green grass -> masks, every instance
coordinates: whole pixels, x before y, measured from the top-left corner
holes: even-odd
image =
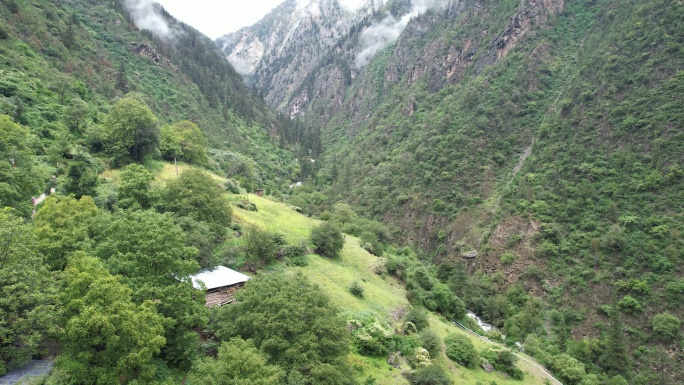
[[[392,315],[397,311],[407,306],[406,293],[402,285],[392,277],[375,274],[376,267],[384,263],[383,259],[372,255],[360,247],[358,238],[346,234],[345,245],[339,258],[331,259],[312,254],[308,256],[309,260],[308,266],[287,268],[300,270],[315,284],[325,291],[335,304],[342,309],[343,315],[348,318],[371,314],[395,326],[398,320]],[[304,216],[286,205],[250,194],[247,199],[256,204],[258,211],[254,212],[235,208],[233,217],[240,222],[254,224],[273,232],[281,233],[289,243],[306,242],[310,232],[320,221]],[[535,368],[522,360],[518,365],[526,374],[524,381],[516,381],[508,379],[500,373],[487,373],[481,369],[469,370],[453,363],[443,355],[435,360],[442,362],[444,367],[449,368],[454,382],[461,384],[490,383],[494,381],[499,384],[543,384],[543,375]],[[396,369],[387,364],[384,358],[373,358],[352,354],[350,359],[356,372],[356,376],[361,382],[370,377],[375,378],[377,384],[384,385],[408,383],[400,373],[408,368]],[[477,349],[481,350],[487,347],[487,343],[471,336],[445,320],[435,315],[430,315],[430,326],[442,339],[452,333],[464,334],[469,337]],[[348,287],[356,279],[364,288],[364,298],[358,298],[349,293]]]

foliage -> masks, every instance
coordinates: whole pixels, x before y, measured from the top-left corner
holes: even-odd
[[[309,238],[310,243],[314,245],[317,254],[331,258],[338,256],[344,245],[344,238],[341,232],[334,224],[328,222],[324,222],[312,230]]]
[[[274,261],[279,250],[279,247],[276,241],[275,235],[268,231],[254,225],[250,225],[246,229],[243,236],[244,240],[244,248],[247,263],[256,266],[264,266]]]
[[[169,181],[162,193],[162,204],[165,211],[172,212],[180,216],[188,216],[195,220],[208,223],[217,235],[225,234],[225,228],[230,225],[232,212],[228,202],[223,196],[222,190],[210,176],[201,170],[190,169],[183,172],[177,179]]]
[[[673,315],[669,313],[665,312],[654,316],[652,322],[652,326],[653,330],[659,338],[665,341],[671,341],[675,339],[680,333],[681,323],[680,319]]]
[[[448,358],[461,365],[471,368],[476,368],[479,364],[479,355],[472,343],[467,337],[459,334],[452,334],[445,338],[446,351],[445,352]]]
[[[155,205],[156,197],[150,185],[154,178],[153,174],[140,165],[136,164],[131,164],[122,169],[120,175],[120,181],[118,189],[118,206],[125,209],[148,209]]]
[[[52,196],[47,198],[36,215],[33,226],[36,237],[35,250],[43,255],[46,266],[51,270],[64,270],[71,253],[86,248],[90,235],[90,230],[99,213],[92,198],[85,196],[78,200],[70,197],[56,197]]]
[[[226,342],[223,342],[219,348],[217,358],[205,358],[195,364],[187,380],[187,384],[192,385],[208,384],[225,385],[278,385],[283,373],[277,366],[268,364],[265,355],[258,350],[251,341],[238,338],[233,338]]]
[[[412,306],[408,310],[404,316],[404,321],[412,323],[415,327],[417,331],[421,331],[429,326],[429,321],[427,316],[427,312],[424,308]]]
[[[123,275],[126,281],[137,287],[147,284],[163,285],[174,282],[195,273],[200,267],[195,260],[197,249],[185,246],[183,232],[173,221],[170,215],[157,213],[152,211],[118,211],[113,214],[102,214],[97,224],[93,230],[95,243],[94,254],[104,262],[112,273]]]
[[[0,207],[10,207],[14,208],[23,215],[28,215],[30,211],[31,196],[39,192],[45,176],[38,169],[30,146],[34,139],[28,129],[13,122],[9,116],[0,114],[0,154],[2,161],[0,161]]]
[[[33,248],[35,238],[30,227],[21,219],[10,213],[8,208],[0,210],[0,312],[2,316],[0,322],[0,376],[7,371],[25,365],[30,358],[43,352],[46,335],[54,332],[56,308],[55,304],[56,292],[55,281],[43,264],[40,256]]]
[[[408,377],[411,385],[449,385],[453,383],[448,376],[444,369],[436,365],[431,365],[424,368],[419,369],[414,372],[409,374]]]
[[[421,331],[418,335],[418,340],[421,346],[429,352],[431,357],[438,357],[442,350],[442,341],[435,331],[426,328]]]
[[[350,285],[348,289],[349,292],[353,295],[359,298],[363,298],[364,294],[364,289],[362,285],[356,280],[350,284]]]
[[[346,361],[350,340],[344,321],[339,315],[338,310],[331,306],[329,298],[321,292],[319,288],[310,284],[302,274],[262,274],[248,282],[245,288],[236,295],[237,304],[221,308],[217,320],[217,334],[224,341],[235,336],[253,340],[256,347],[268,355],[270,364],[277,364],[288,373],[288,377],[299,376],[307,383],[318,384],[349,384],[352,380],[348,375],[348,365]]]
[[[551,362],[551,368],[564,384],[565,383],[572,385],[580,383],[586,374],[584,365],[576,359],[565,353],[559,355],[554,357]]]
[[[369,317],[362,320],[349,320],[350,327],[354,328],[353,333],[352,332],[354,345],[359,353],[368,356],[383,357],[395,349],[397,339],[393,330],[389,327],[382,324],[379,320],[374,317]]]
[[[503,348],[487,348],[480,353],[481,357],[489,361],[497,371],[500,371],[509,375],[513,378],[518,380],[522,380],[525,374],[515,365],[518,360],[518,358],[511,350]]]
[[[144,381],[152,379],[156,371],[153,359],[164,344],[162,317],[157,314],[153,302],[147,301],[138,306],[132,302],[130,289],[113,276],[109,274],[98,260],[80,252],[70,260],[65,273],[64,286],[60,295],[60,302],[64,309],[63,320],[60,325],[63,329],[61,352],[56,362],[57,366],[69,374],[72,382],[111,384],[118,383],[121,378],[131,381],[138,380]]]
[[[196,124],[187,120],[184,120],[169,126],[163,126],[161,130],[160,148],[162,155],[168,159],[174,159],[179,158],[189,163],[194,164],[203,165],[207,164],[208,159],[205,148],[208,144],[205,136]]]
[[[136,97],[127,97],[119,100],[115,103],[104,121],[106,150],[110,154],[120,159],[125,155],[140,163],[146,155],[152,154],[159,143],[159,131],[157,119],[147,105]]]

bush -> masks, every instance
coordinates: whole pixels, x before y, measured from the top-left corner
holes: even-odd
[[[275,260],[278,248],[274,235],[269,232],[268,231],[255,226],[249,226],[244,237],[245,243],[245,255],[247,259],[247,262],[256,265],[265,265]]]
[[[419,332],[429,326],[429,321],[427,316],[427,312],[425,309],[418,307],[411,307],[405,315],[403,321],[412,323]]]
[[[344,245],[344,239],[340,230],[334,225],[328,222],[325,222],[320,225],[311,231],[310,241],[315,247],[315,252],[322,256],[331,257],[337,257]]]
[[[438,335],[433,331],[429,329],[423,329],[418,336],[418,339],[422,347],[426,349],[430,354],[431,357],[437,357],[441,351],[442,347],[442,342]]]
[[[476,368],[479,363],[479,355],[470,340],[466,336],[455,334],[450,334],[445,340],[446,350],[446,354],[448,358],[457,363],[472,369],[472,368]]]
[[[481,352],[481,356],[492,364],[496,370],[505,373],[518,380],[522,380],[524,377],[524,373],[515,365],[518,359],[516,355],[510,349],[502,349],[488,348]]]
[[[674,339],[679,334],[679,330],[681,326],[681,321],[675,316],[669,313],[665,312],[657,315],[653,317],[652,323],[652,327],[654,331],[659,338],[664,341],[670,341]]]
[[[513,253],[509,252],[505,252],[507,253],[503,253],[500,258],[501,262],[505,264],[511,264],[516,258],[516,257]]]
[[[364,321],[353,320],[349,323],[360,327],[353,331],[354,344],[360,354],[367,356],[374,356],[378,357],[385,356],[391,351],[394,351],[396,343],[396,336],[394,332],[391,328],[384,326],[373,317]]]
[[[413,385],[449,385],[452,383],[447,374],[441,367],[435,365],[431,365],[424,368],[418,370],[408,375],[409,382]]]
[[[359,298],[363,298],[364,289],[360,284],[358,281],[353,281],[349,288],[348,289],[351,294]]]
[[[239,184],[236,180],[231,178],[227,180],[224,184],[224,189],[228,192],[234,194],[239,194],[241,193],[240,189]]]

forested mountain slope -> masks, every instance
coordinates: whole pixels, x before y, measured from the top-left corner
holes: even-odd
[[[213,42],[192,28],[173,19],[158,6],[148,9],[154,20],[164,28],[154,32],[137,26],[125,2],[53,1],[24,2],[9,0],[0,3],[0,25],[1,68],[0,111],[31,130],[39,141],[33,145],[51,167],[68,167],[70,157],[79,145],[90,151],[98,151],[97,132],[114,99],[130,92],[137,93],[161,120],[161,124],[170,124],[186,119],[195,122],[206,135],[210,144],[210,163],[213,168],[255,185],[277,187],[289,181],[298,170],[289,152],[280,149],[278,135],[302,129],[270,111],[262,101],[251,93],[235,70],[224,60]],[[64,172],[53,169],[47,175]]]
[[[682,69],[684,8],[678,1],[530,1],[438,1],[409,20],[399,36],[365,63],[359,59],[370,30],[394,18],[395,22],[421,2],[392,1],[348,30],[331,51],[307,76],[282,110],[304,116],[308,123],[321,126],[326,156],[317,161],[316,193],[305,189],[292,201],[313,213],[327,208],[322,202],[347,201],[359,213],[400,227],[402,240],[412,244],[446,273],[442,277],[470,308],[503,329],[508,338],[524,341],[542,358],[563,353],[575,357],[590,371],[623,375],[631,383],[681,383],[681,332],[683,281],[683,185]],[[535,322],[527,322],[534,312],[546,315]]]

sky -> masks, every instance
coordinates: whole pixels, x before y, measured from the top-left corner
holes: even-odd
[[[154,0],[164,6],[167,11],[176,18],[195,28],[211,38],[215,39],[227,33],[236,31],[242,27],[254,24],[284,0],[252,0],[242,1],[226,0],[222,1],[210,0]]]

